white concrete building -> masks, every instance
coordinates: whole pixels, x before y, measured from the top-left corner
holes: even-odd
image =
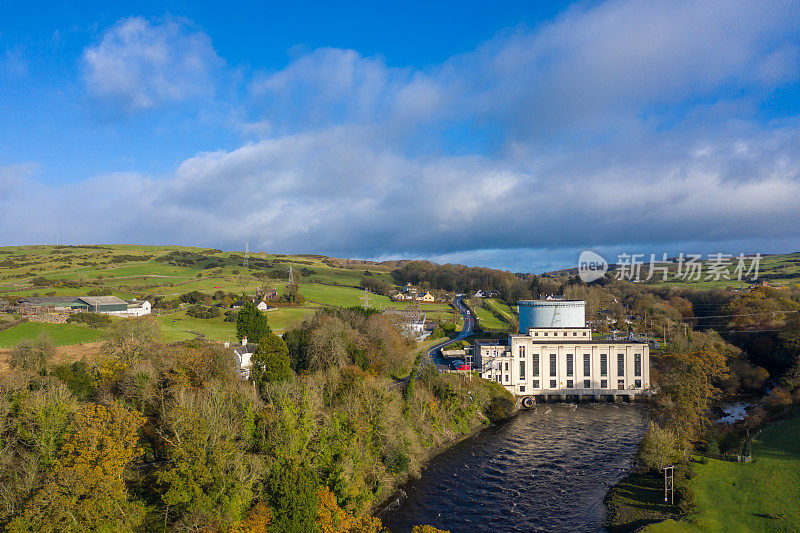
[[[500,383],[517,396],[523,398],[523,405],[531,403],[534,396],[633,396],[649,388],[649,347],[647,343],[627,341],[609,341],[593,340],[591,330],[578,322],[583,321],[585,302],[564,300],[520,301],[520,333],[509,335],[508,340],[475,340],[473,369],[478,370],[482,377]],[[527,327],[532,324],[540,326],[557,322],[562,325],[547,327]],[[564,303],[564,309],[553,308],[558,303]]]

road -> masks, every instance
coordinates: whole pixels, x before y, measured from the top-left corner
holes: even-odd
[[[464,326],[461,331],[455,337],[446,339],[429,348],[426,353],[426,357],[421,360],[421,365],[428,364],[434,364],[441,370],[445,370],[449,368],[444,362],[441,357],[441,349],[446,346],[464,339],[472,335],[476,324],[476,319],[474,315],[466,306],[463,302],[463,297],[460,296],[453,299],[453,304],[461,314],[464,320]],[[398,389],[405,387],[409,379],[409,377],[398,380],[391,384],[389,388]]]
[[[463,317],[464,325],[461,331],[455,337],[443,340],[430,348],[427,353],[425,363],[433,363],[440,367],[448,368],[441,357],[441,349],[446,346],[464,339],[472,335],[476,324],[476,319],[473,312],[471,312],[463,302],[463,296],[458,296],[453,300],[453,304]]]

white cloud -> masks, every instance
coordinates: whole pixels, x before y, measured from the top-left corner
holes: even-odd
[[[156,108],[165,104],[209,95],[214,90],[213,75],[223,64],[216,54],[207,35],[183,19],[169,17],[159,21],[152,22],[138,16],[121,20],[103,34],[99,43],[84,50],[82,64],[86,88],[90,95],[112,111],[126,113]]]
[[[234,149],[200,153],[179,163],[173,174],[155,179],[136,174],[112,175],[38,194],[40,203],[71,201],[96,207],[74,225],[75,239],[198,244],[240,248],[245,239],[260,249],[368,257],[428,255],[447,260],[498,262],[503,255],[533,260],[538,249],[566,257],[584,247],[614,250],[630,245],[662,249],[676,243],[786,243],[800,236],[800,131],[796,118],[766,123],[755,114],[779,86],[797,82],[797,4],[770,3],[766,6],[735,2],[638,2],[613,0],[573,9],[541,27],[505,33],[471,51],[424,70],[389,67],[381,57],[364,57],[354,50],[322,49],[302,55],[278,72],[260,74],[250,86],[256,110],[241,130],[261,140]],[[194,56],[217,58],[205,37],[171,21],[156,26],[140,19],[127,19],[113,28],[96,49],[146,49],[118,43],[152,41],[168,53],[131,52],[133,66],[108,92],[138,110],[191,95],[191,91],[161,89],[170,84],[149,73],[175,61],[176,50],[205,50]],[[8,243],[50,233],[59,220],[36,220],[22,226],[13,209],[0,213],[0,225],[17,229],[6,237]],[[154,34],[162,37],[121,37],[129,24],[133,35]]]

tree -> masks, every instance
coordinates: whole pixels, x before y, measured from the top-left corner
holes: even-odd
[[[55,346],[51,338],[44,333],[40,333],[35,342],[25,338],[17,344],[12,350],[10,363],[13,368],[23,370],[37,372],[41,372],[46,369],[47,363],[52,359],[55,354]]]
[[[275,382],[288,380],[292,374],[289,350],[286,343],[278,336],[271,332],[260,339],[258,348],[252,358],[252,365],[251,372],[253,380],[259,385],[265,382]]]
[[[673,429],[667,428],[662,428],[654,422],[651,422],[649,427],[643,438],[637,457],[638,462],[641,467],[647,470],[659,472],[663,467],[670,465],[674,465],[682,459],[683,451],[680,440]]]
[[[316,522],[317,530],[321,533],[381,533],[385,531],[379,518],[368,515],[357,517],[339,506],[334,494],[325,486],[321,486],[317,492],[318,504]]]
[[[417,525],[412,528],[412,533],[449,533],[449,530],[441,530],[432,526],[428,525]]]
[[[11,522],[10,531],[87,531],[91,530],[120,531],[131,530],[141,523],[143,516],[142,504],[129,501],[123,475],[124,466],[141,453],[138,443],[138,432],[146,420],[137,412],[115,403],[107,406],[92,404],[83,407],[68,428],[53,472],[42,488],[31,498],[23,513]]]
[[[254,303],[248,302],[238,311],[236,325],[236,334],[239,339],[247,338],[249,342],[259,343],[263,336],[267,336],[271,331],[267,318],[257,307]]]
[[[105,349],[109,354],[116,357],[117,361],[123,368],[127,368],[133,361],[142,358],[152,350],[153,346],[161,341],[160,327],[157,321],[151,317],[133,318],[118,321],[109,328]]]
[[[318,504],[316,476],[310,466],[295,459],[287,459],[274,465],[269,476],[268,485],[269,502],[274,511],[272,530],[284,533],[304,533],[315,530]]]

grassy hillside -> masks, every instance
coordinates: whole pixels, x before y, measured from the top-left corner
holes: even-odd
[[[797,531],[800,523],[800,508],[797,504],[800,499],[800,416],[781,422],[762,432],[754,442],[752,451],[753,461],[747,465],[710,459],[707,465],[697,464],[693,466],[697,475],[690,483],[696,495],[697,513],[681,521],[670,520],[648,527],[646,532],[688,532],[703,531],[724,532],[767,531]]]
[[[641,263],[641,278],[644,283],[658,285],[667,285],[679,288],[708,289],[732,287],[736,288],[745,287],[752,282],[752,274],[745,276],[742,282],[738,281],[738,276],[735,272],[738,265],[738,257],[731,257],[727,270],[730,279],[722,278],[718,280],[708,276],[709,267],[713,261],[704,260],[700,262],[702,266],[700,279],[691,281],[676,277],[678,266],[674,258],[670,258],[671,263],[668,269],[666,282],[662,271],[656,270],[651,280],[645,280],[650,270],[649,255],[643,259],[638,257],[637,262]],[[759,264],[758,281],[763,280],[775,286],[800,284],[800,252],[784,254],[763,255]],[[551,272],[550,274],[566,276],[573,276],[579,274],[576,267]],[[751,264],[751,258],[745,258],[745,273]],[[609,275],[616,275],[615,265],[611,265],[612,270]],[[606,257],[610,261],[617,261],[615,257]],[[708,259],[707,255],[702,259]]]
[[[361,306],[363,292],[358,286],[368,270],[370,277],[395,284],[390,274],[395,265],[339,260],[321,256],[250,253],[248,269],[243,267],[243,253],[191,247],[122,245],[36,246],[0,247],[0,297],[11,298],[36,295],[77,296],[102,290],[124,299],[152,297],[162,297],[173,300],[188,292],[196,290],[210,295],[219,290],[229,293],[253,295],[257,287],[275,289],[280,295],[286,286],[290,267],[306,301],[302,307],[281,307],[267,313],[271,327],[280,332],[295,326],[323,306]],[[230,340],[234,339],[235,323],[224,321],[224,317],[200,319],[186,315],[185,308],[160,312],[157,316],[165,341],[177,341],[201,335],[214,340]],[[87,328],[26,324],[0,333],[0,347],[15,344],[18,340],[45,330],[60,344],[97,340],[101,333]],[[446,319],[452,316],[450,304],[424,304],[423,308],[429,319]],[[372,294],[372,306],[405,308],[409,303],[394,303],[387,297]]]

